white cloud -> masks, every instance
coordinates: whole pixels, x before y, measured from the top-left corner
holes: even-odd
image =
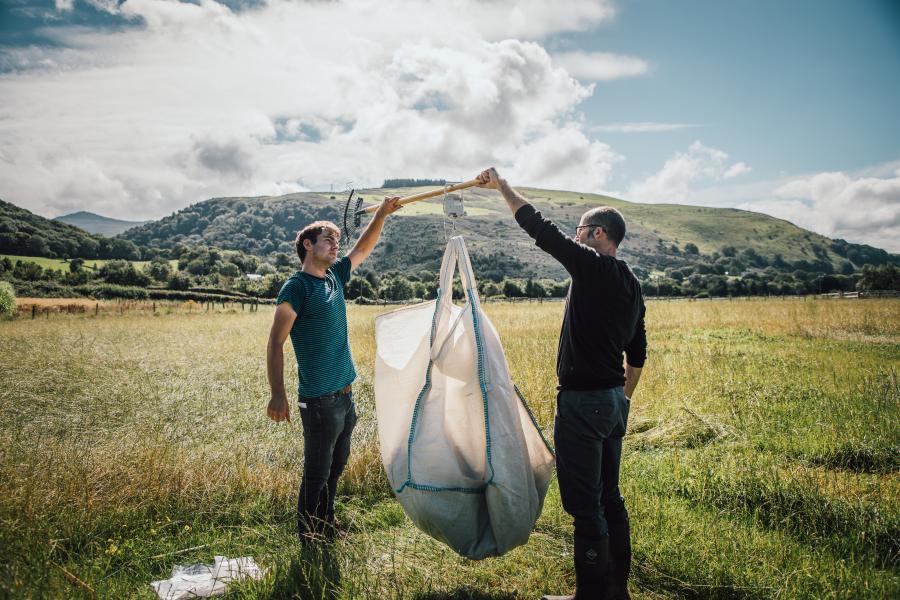
[[[649,64],[644,60],[637,57],[607,53],[575,51],[553,54],[553,61],[564,68],[573,76],[579,79],[593,81],[607,81],[627,77],[643,75],[649,70]]]
[[[74,0],[55,0],[55,6],[57,11],[62,12],[72,12],[74,5]]]
[[[887,177],[858,176],[839,172],[825,172],[787,182],[773,191],[778,199],[744,204],[741,208],[760,211],[788,220],[802,227],[810,229],[828,236],[844,238],[850,241],[863,242],[895,252],[900,251],[900,168]]]
[[[606,187],[614,164],[625,158],[615,152],[607,144],[589,141],[579,129],[571,126],[555,131],[524,147],[517,157],[508,174],[503,174],[520,185],[579,191],[599,191]]]
[[[731,178],[746,174],[752,171],[752,168],[747,165],[743,162],[739,162],[730,166],[725,172],[722,176],[725,179],[731,179]]]
[[[633,183],[623,197],[629,200],[647,202],[679,202],[694,205],[735,208],[768,214],[829,237],[839,237],[855,243],[865,243],[894,252],[900,252],[900,161],[873,166],[854,173],[829,172],[742,183],[734,181],[752,169],[743,162],[728,164],[728,154],[695,141],[686,152],[676,154],[666,162],[661,170],[644,180]]]
[[[602,188],[619,156],[604,144],[586,139],[576,107],[594,91],[556,65],[539,42],[508,39],[508,35],[537,39],[557,32],[589,28],[614,14],[608,1],[565,0],[561,3],[459,0],[446,3],[415,3],[402,0],[292,3],[280,0],[238,13],[210,0],[197,4],[152,0],[91,0],[95,5],[140,21],[141,27],[106,33],[78,28],[48,30],[59,46],[0,53],[0,62],[14,70],[0,76],[0,139],[0,197],[50,216],[80,207],[123,218],[153,218],[210,196],[279,194],[353,181],[358,185],[378,185],[385,176],[468,176],[491,164],[532,185],[585,189]]]
[[[674,131],[689,128],[700,127],[696,124],[669,123],[653,122],[627,122],[623,123],[616,123],[591,126],[588,131],[603,133],[653,133]]]
[[[693,190],[698,186],[736,177],[752,170],[745,163],[741,162],[728,165],[728,156],[724,151],[705,146],[700,141],[696,141],[689,146],[687,152],[678,152],[666,161],[661,170],[642,181],[633,182],[627,190],[627,199],[640,202],[690,202]]]
[[[89,4],[98,10],[107,12],[111,14],[119,14],[119,0],[83,0],[88,4]]]

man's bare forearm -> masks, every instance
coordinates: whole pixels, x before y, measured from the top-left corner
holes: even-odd
[[[510,186],[505,179],[501,179],[498,185],[498,189],[506,202],[513,215],[524,205],[528,204],[527,200],[518,192]]]
[[[385,220],[385,216],[381,215],[376,215],[368,224],[359,239],[354,246],[352,252],[359,255],[363,259],[367,258],[374,248],[381,234]]]
[[[268,380],[273,398],[286,399],[286,394],[284,382],[283,363],[283,347],[270,340],[267,349],[267,372]]]
[[[627,397],[631,398],[638,384],[641,375],[642,369],[634,367],[626,363],[625,368],[625,379],[624,392]]]

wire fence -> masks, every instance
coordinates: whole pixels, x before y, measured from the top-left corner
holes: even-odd
[[[192,300],[183,301],[163,300],[154,301],[117,299],[109,300],[96,300],[80,298],[18,298],[17,303],[17,317],[22,318],[48,318],[52,315],[77,315],[94,316],[131,313],[164,314],[192,314],[249,313],[258,312],[260,306],[274,305],[274,299],[249,298],[230,301],[210,301],[200,302]],[[645,300],[671,302],[697,302],[764,301],[768,299],[807,301],[813,299],[869,299],[900,298],[900,292],[874,290],[803,295],[737,296],[693,297],[689,296],[646,296]],[[480,299],[484,303],[538,304],[564,302],[564,297],[513,297],[493,296]],[[429,301],[424,299],[391,300],[360,297],[349,301],[357,305],[377,306],[409,305]]]

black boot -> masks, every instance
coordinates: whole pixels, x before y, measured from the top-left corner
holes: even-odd
[[[541,600],[606,600],[605,587],[610,553],[609,546],[609,535],[596,539],[589,539],[576,536],[574,543],[574,561],[576,577],[576,594],[572,596],[543,596]]]
[[[630,525],[627,516],[621,522],[609,521],[609,545],[610,567],[607,578],[607,590],[606,599],[611,600],[630,600],[627,583],[630,574],[631,560]]]

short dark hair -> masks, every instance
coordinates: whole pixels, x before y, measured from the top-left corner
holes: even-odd
[[[329,221],[316,221],[302,228],[298,233],[295,242],[296,251],[302,264],[304,262],[307,251],[303,244],[303,240],[309,240],[314,244],[318,242],[319,236],[327,230],[334,232],[339,238],[340,234],[340,229],[333,223]]]
[[[613,244],[618,247],[624,238],[626,233],[626,226],[624,218],[619,211],[612,207],[608,206],[602,206],[591,209],[584,213],[582,218],[585,225],[592,225],[602,227]]]

